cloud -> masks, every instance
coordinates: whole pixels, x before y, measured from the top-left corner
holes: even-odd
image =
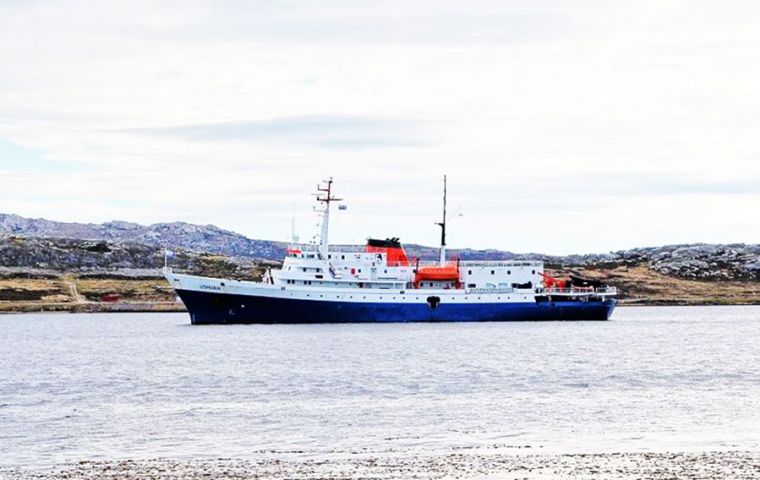
[[[19,214],[83,221],[122,219],[145,223],[176,220],[215,224],[261,238],[287,238],[293,209],[304,229],[313,227],[309,194],[316,181],[330,174],[351,208],[335,217],[335,241],[361,240],[366,235],[397,235],[411,242],[436,243],[441,175],[448,172],[451,204],[462,207],[466,216],[452,225],[451,244],[550,252],[608,250],[646,244],[704,241],[753,241],[760,236],[760,223],[747,221],[760,201],[760,138],[757,4],[741,1],[560,2],[556,0],[388,1],[135,1],[40,0],[0,2],[0,64],[9,65],[0,76],[0,137],[13,146],[0,146],[0,206]]]
[[[425,129],[425,122],[374,117],[341,115],[311,115],[307,116],[284,117],[261,120],[193,124],[174,126],[132,129],[127,132],[173,137],[194,141],[214,142],[219,141],[232,141],[297,144],[339,149],[405,147],[422,147],[431,146],[431,140]]]
[[[79,169],[78,164],[51,161],[45,158],[44,152],[36,149],[27,148],[4,139],[0,139],[0,172],[5,171],[46,172],[72,172]]]

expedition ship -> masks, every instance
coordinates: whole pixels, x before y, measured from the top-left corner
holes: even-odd
[[[188,310],[192,324],[263,323],[426,322],[571,320],[608,320],[615,306],[616,289],[591,280],[575,277],[565,280],[555,279],[546,274],[541,261],[464,261],[446,259],[446,185],[444,176],[443,220],[438,224],[441,228],[441,243],[439,261],[425,262],[407,256],[398,238],[370,239],[365,246],[330,246],[328,239],[331,204],[342,200],[333,196],[332,177],[319,187],[315,198],[321,205],[321,230],[318,243],[306,245],[290,244],[281,268],[268,270],[260,282],[202,277],[178,273],[165,266],[164,274]]]

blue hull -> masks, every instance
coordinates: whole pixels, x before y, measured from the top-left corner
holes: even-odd
[[[608,320],[616,304],[615,299],[582,302],[577,301],[522,303],[494,303],[482,304],[442,303],[433,308],[425,304],[362,303],[308,300],[283,299],[202,292],[183,290],[176,290],[189,312],[192,324],[260,323],[264,324],[325,323],[434,322],[499,321],[582,320]]]

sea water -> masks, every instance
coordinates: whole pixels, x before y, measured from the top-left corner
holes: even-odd
[[[447,453],[457,450],[525,453],[748,449],[760,448],[760,307],[619,307],[609,322],[587,322],[191,326],[186,314],[33,314],[0,316],[0,466],[34,467],[86,459],[291,456],[313,458],[361,452],[407,455]]]

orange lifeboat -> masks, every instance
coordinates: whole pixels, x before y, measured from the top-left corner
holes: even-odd
[[[418,289],[422,281],[431,281],[454,282],[457,289],[460,288],[460,274],[458,264],[450,264],[445,266],[441,266],[421,267],[417,269],[415,276],[415,285]]]

